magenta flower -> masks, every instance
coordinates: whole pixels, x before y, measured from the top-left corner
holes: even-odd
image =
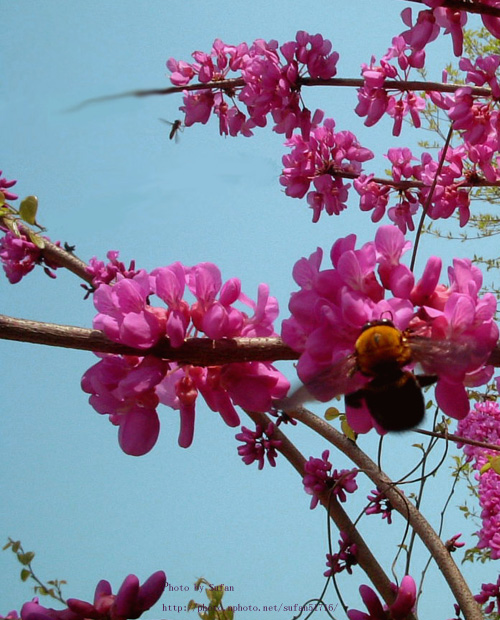
[[[156,443],[160,428],[159,419],[156,411],[159,401],[155,388],[162,380],[168,368],[167,362],[156,358],[142,358],[127,356],[107,355],[85,373],[82,379],[82,390],[90,395],[89,402],[99,414],[109,414],[111,423],[119,427],[119,443],[124,452],[133,456],[140,456],[150,451]]]
[[[460,538],[462,534],[460,533],[453,536],[445,542],[445,546],[448,550],[450,553],[454,552],[459,548],[465,546],[465,543],[459,541],[459,537]]]
[[[165,333],[165,314],[154,311],[148,304],[148,299],[150,292],[149,275],[142,270],[132,278],[122,278],[112,286],[105,284],[101,284],[94,294],[94,304],[99,313],[95,317],[93,323],[94,328],[103,330],[107,337],[112,340],[138,348],[151,348]]]
[[[109,251],[106,256],[109,262],[106,264],[95,257],[90,258],[86,271],[93,277],[92,281],[92,285],[96,290],[102,284],[109,284],[117,279],[118,274],[125,278],[132,278],[138,273],[135,269],[135,261],[132,260],[128,268],[125,267],[124,263],[118,260],[119,251]]]
[[[330,215],[339,213],[346,208],[349,184],[344,184],[342,177],[334,176],[338,171],[361,173],[361,163],[373,157],[373,153],[359,144],[353,133],[346,131],[334,132],[335,122],[331,119],[325,119],[323,125],[312,130],[307,140],[296,134],[285,143],[292,149],[291,153],[282,157],[284,168],[279,182],[286,188],[285,193],[291,197],[302,198],[313,183],[315,190],[308,193],[307,200],[313,211],[313,221],[317,222],[323,209]]]
[[[427,374],[439,376],[436,392],[437,402],[447,415],[460,419],[468,414],[468,401],[464,386],[480,385],[491,379],[492,369],[484,364],[497,341],[498,329],[494,320],[496,302],[492,295],[479,296],[482,280],[480,272],[467,260],[455,260],[449,271],[450,283],[448,287],[438,284],[441,265],[439,259],[431,258],[419,282],[415,284],[413,275],[401,261],[408,246],[402,233],[395,227],[385,226],[378,229],[375,241],[355,249],[355,235],[338,240],[333,246],[330,255],[331,265],[321,269],[322,252],[318,249],[309,259],[301,259],[294,267],[294,278],[300,289],[292,294],[289,305],[291,317],[283,322],[282,335],[284,341],[300,353],[297,369],[299,376],[312,396],[324,402],[340,394],[349,394],[361,389],[368,379],[355,370],[354,346],[362,328],[367,322],[389,316],[399,330],[410,329],[413,334],[424,336],[436,341],[436,350],[417,356]],[[365,433],[375,426],[367,407],[348,406],[346,411],[349,423],[356,432]]]
[[[416,602],[416,584],[412,577],[407,575],[403,578],[399,587],[393,585],[396,597],[393,603],[389,606],[382,605],[376,593],[369,587],[365,585],[360,586],[359,590],[363,601],[367,609],[368,613],[352,609],[347,612],[349,620],[385,620],[389,617],[394,620],[404,620],[413,609]]]
[[[476,533],[479,538],[478,548],[489,548],[491,559],[500,559],[500,477],[493,468],[485,468],[491,458],[498,456],[497,452],[478,446],[463,444],[463,448],[468,460],[474,460],[474,466],[477,472],[479,501],[481,508],[482,529]],[[500,444],[500,434],[499,430],[500,416],[500,407],[497,402],[489,401],[476,403],[474,408],[465,419],[460,421],[457,430],[458,434],[466,438],[496,445]]]
[[[44,256],[42,250],[38,247],[23,234],[17,235],[8,230],[0,240],[0,259],[9,282],[12,284],[18,283],[22,278],[33,270],[36,265],[42,265],[45,273],[52,278],[56,277],[54,271],[60,266],[48,260]],[[59,245],[58,241],[55,245]]]
[[[233,78],[242,80],[243,84],[230,89],[224,88],[207,91],[184,92],[184,104],[181,110],[185,112],[184,125],[189,126],[197,122],[206,123],[212,112],[219,117],[219,130],[222,135],[240,135],[251,136],[253,127],[265,127],[269,114],[275,122],[273,130],[290,138],[295,129],[300,129],[304,137],[321,121],[321,114],[318,110],[313,114],[303,105],[300,95],[300,78],[304,76],[326,79],[335,76],[338,54],[332,51],[332,45],[320,35],[310,35],[304,31],[298,31],[295,40],[286,43],[279,47],[277,42],[258,39],[249,47],[245,42],[237,46],[229,45],[218,39],[214,43],[209,53],[198,51],[192,54],[195,62],[189,63],[168,59],[167,66],[172,72],[171,81],[177,85],[187,85],[196,75],[201,83],[218,82]]]
[[[10,192],[9,189],[14,186],[17,182],[17,180],[11,180],[9,181],[5,178],[1,178],[2,172],[0,169],[0,191],[4,196],[6,200],[15,200],[19,197],[17,195]]]
[[[496,612],[500,614],[500,576],[497,580],[496,584],[492,583],[482,584],[481,591],[479,594],[474,597],[478,603],[484,605],[488,603],[484,609],[484,613],[488,615],[493,613],[496,606]],[[493,599],[489,602],[488,604],[489,599]]]
[[[278,454],[277,450],[281,447],[281,440],[275,439],[273,437],[276,426],[270,423],[265,430],[261,425],[257,425],[254,432],[243,426],[240,433],[235,436],[237,440],[243,442],[244,445],[238,447],[238,453],[242,458],[243,462],[248,465],[258,461],[259,466],[259,470],[263,469],[266,457],[271,466],[275,468]]]
[[[347,534],[341,531],[340,534],[341,539],[339,541],[339,552],[334,554],[327,554],[327,562],[328,570],[324,572],[324,576],[329,577],[346,570],[350,574],[352,574],[352,567],[358,564],[358,561],[356,557],[357,551],[357,545],[351,542]]]
[[[63,610],[55,610],[41,606],[36,598],[31,602],[25,604],[21,611],[21,620],[119,620],[136,619],[149,609],[159,600],[165,588],[166,576],[163,571],[158,571],[152,575],[140,586],[139,580],[134,574],[126,577],[116,595],[112,593],[111,585],[105,580],[101,580],[96,587],[93,604],[77,599],[67,599],[68,608]]]
[[[383,519],[387,519],[387,523],[390,524],[392,523],[392,512],[393,508],[390,502],[384,494],[377,490],[372,491],[368,498],[370,504],[365,510],[365,514],[381,514]]]
[[[109,355],[86,372],[82,380],[83,390],[90,394],[89,402],[100,414],[108,414],[112,423],[119,426],[119,443],[126,453],[137,456],[147,453],[156,443],[160,426],[157,408],[160,403],[179,411],[180,417],[179,445],[186,447],[191,445],[194,436],[196,400],[201,395],[212,410],[220,413],[225,423],[234,428],[241,423],[235,405],[257,412],[273,411],[275,400],[283,399],[289,388],[289,381],[269,363],[259,362],[236,363],[205,368],[146,357]],[[278,315],[278,303],[265,284],[260,285],[256,303],[242,292],[240,281],[234,277],[223,284],[219,268],[210,262],[187,268],[178,262],[169,266],[156,269],[150,274],[142,270],[128,274],[118,269],[115,282],[111,285],[102,283],[94,294],[95,304],[99,311],[93,326],[102,329],[110,339],[144,349],[154,346],[161,337],[168,337],[172,346],[180,347],[188,335],[205,336],[212,339],[265,336],[275,336],[273,324]],[[167,307],[152,306],[154,293]],[[184,297],[187,289],[196,300],[191,305]],[[234,306],[239,302],[251,310],[248,314]],[[104,267],[95,263],[95,270],[101,272]]]
[[[332,466],[328,459],[330,451],[326,450],[322,453],[322,459],[312,457],[304,464],[305,475],[303,478],[303,483],[305,491],[312,496],[310,508],[313,509],[317,506],[321,494],[329,490],[342,502],[347,501],[346,493],[352,493],[358,488],[355,479],[358,469],[337,471],[336,469],[331,472]]]

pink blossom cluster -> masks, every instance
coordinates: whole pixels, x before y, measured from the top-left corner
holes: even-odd
[[[308,140],[297,134],[285,143],[292,151],[281,158],[284,166],[280,180],[288,196],[301,199],[307,193],[307,201],[313,212],[313,222],[317,222],[323,210],[330,215],[337,215],[347,207],[349,184],[344,182],[344,177],[354,178],[354,188],[360,196],[360,210],[372,212],[371,219],[377,223],[385,214],[392,194],[398,202],[387,210],[389,218],[404,233],[415,230],[413,218],[420,207],[425,206],[427,215],[432,219],[448,218],[458,210],[461,227],[466,224],[470,216],[470,182],[472,175],[480,175],[490,181],[497,180],[497,168],[491,165],[491,150],[489,161],[484,149],[463,146],[448,149],[429,203],[429,194],[437,175],[441,151],[435,160],[428,151],[423,153],[419,161],[408,147],[390,148],[385,156],[390,163],[392,180],[381,182],[374,180],[374,174],[364,174],[361,163],[373,158],[373,153],[360,145],[354,135],[347,131],[334,132],[334,119],[326,119],[323,125],[311,131]],[[312,182],[315,190],[308,193]]]
[[[417,591],[415,581],[411,576],[408,575],[403,578],[399,587],[394,584],[392,586],[396,597],[393,603],[389,606],[383,605],[377,595],[369,586],[363,585],[359,588],[360,594],[368,613],[352,609],[348,610],[347,613],[349,620],[386,620],[390,618],[393,620],[405,620],[413,610],[417,599]]]
[[[251,136],[253,128],[267,125],[267,116],[271,115],[275,124],[272,130],[290,137],[297,127],[307,136],[311,128],[317,125],[319,112],[313,114],[303,105],[300,95],[300,80],[304,77],[327,79],[334,76],[339,55],[332,51],[332,45],[319,34],[311,35],[304,31],[298,31],[294,41],[289,41],[279,47],[277,41],[256,40],[250,47],[245,42],[233,47],[216,38],[209,53],[198,51],[192,54],[195,62],[189,63],[171,58],[166,63],[171,73],[170,79],[175,86],[186,86],[196,77],[201,84],[221,81],[221,88],[203,89],[192,91],[184,91],[182,110],[185,114],[184,125],[190,126],[197,122],[206,123],[213,112],[219,119],[219,130],[222,135],[238,135]],[[223,84],[228,79],[238,80],[233,84]]]
[[[403,119],[409,114],[415,127],[419,128],[421,124],[419,112],[424,109],[426,104],[425,99],[411,90],[403,91],[399,89],[394,89],[394,94],[390,94],[388,89],[385,85],[385,80],[408,80],[411,68],[420,68],[424,67],[425,53],[421,50],[416,51],[411,49],[402,36],[397,36],[392,41],[392,45],[381,59],[379,65],[375,65],[376,59],[372,56],[370,65],[362,64],[362,73],[364,84],[358,91],[358,104],[354,111],[361,117],[366,117],[365,126],[374,126],[386,113],[394,119],[393,136],[399,136],[401,132]],[[395,58],[402,74],[395,65],[390,62]]]
[[[239,418],[234,405],[260,412],[271,410],[273,399],[284,397],[290,384],[269,362],[246,362],[207,367],[171,362],[152,356],[101,355],[102,360],[88,370],[82,378],[82,389],[90,395],[89,402],[100,414],[109,414],[111,422],[119,427],[119,444],[128,455],[142,455],[152,449],[158,437],[160,425],[156,409],[160,403],[180,411],[181,426],[178,444],[187,448],[193,440],[196,399],[200,393],[211,409],[218,412],[229,426],[238,426]],[[137,271],[133,277],[126,277],[119,271],[113,285],[101,284],[94,294],[94,303],[98,311],[94,321],[94,328],[103,330],[109,339],[140,349],[149,349],[165,337],[173,347],[180,347],[187,336],[206,337],[210,339],[275,336],[273,322],[279,311],[276,299],[270,296],[267,285],[259,285],[257,303],[241,292],[241,282],[235,277],[223,284],[219,270],[213,263],[201,263],[193,267],[186,267],[178,263],[156,269],[149,274],[143,270]],[[234,306],[237,301],[252,310],[250,315]],[[190,304],[184,297],[186,287],[196,300]],[[165,305],[152,305],[153,294]]]
[[[305,474],[302,480],[306,493],[312,496],[310,507],[313,510],[319,503],[321,494],[329,491],[338,498],[339,501],[344,502],[347,500],[346,493],[353,493],[358,487],[355,479],[358,472],[358,469],[348,470],[332,470],[333,465],[329,460],[329,451],[325,450],[322,454],[321,458],[310,457],[304,466]]]
[[[8,180],[2,176],[2,171],[0,170],[0,191],[3,195],[6,200],[14,200],[18,199],[18,195],[15,194],[9,191],[11,187],[13,187],[17,182],[17,180]]]
[[[366,514],[382,514],[382,519],[386,519],[388,524],[392,524],[392,514],[393,506],[384,494],[377,489],[372,491],[368,497],[370,504],[365,510]]]
[[[102,284],[109,284],[116,280],[118,273],[125,278],[133,278],[138,272],[135,268],[135,261],[131,261],[127,269],[124,263],[118,260],[119,251],[112,250],[107,253],[108,262],[101,261],[96,257],[92,257],[89,261],[86,270],[92,277],[92,286],[96,289]]]
[[[485,614],[493,614],[496,606],[496,614],[500,614],[500,578],[499,576],[496,583],[482,584],[481,591],[478,595],[475,596],[476,601],[487,606],[483,610]]]
[[[327,553],[327,564],[328,570],[324,572],[324,576],[329,577],[346,570],[350,574],[352,574],[352,567],[358,564],[357,555],[358,550],[356,544],[351,541],[348,535],[344,532],[340,530],[339,551],[333,554]]]
[[[330,253],[330,265],[321,270],[323,251],[319,248],[308,258],[302,258],[294,265],[293,276],[301,290],[292,293],[289,305],[291,316],[282,323],[282,339],[300,354],[297,369],[300,378],[313,398],[325,402],[340,394],[349,394],[363,387],[368,379],[357,370],[353,347],[363,327],[369,321],[390,318],[400,331],[408,330],[408,336],[429,338],[424,349],[421,338],[418,359],[425,373],[439,376],[435,394],[438,404],[447,415],[460,419],[466,416],[469,410],[469,403],[465,387],[485,384],[494,372],[485,363],[498,338],[498,329],[494,320],[496,300],[493,294],[479,295],[482,283],[482,272],[467,259],[455,259],[448,269],[449,285],[440,284],[441,260],[437,257],[429,258],[419,281],[400,259],[410,246],[398,228],[384,225],[378,229],[374,240],[356,249],[356,235],[350,235],[335,242]],[[375,424],[367,408],[346,407],[349,425],[358,433],[368,432]]]
[[[317,222],[323,209],[330,215],[340,213],[346,206],[350,184],[345,184],[338,174],[340,172],[354,173],[354,177],[361,172],[361,163],[373,158],[373,153],[368,149],[361,146],[353,133],[346,131],[334,132],[335,124],[334,119],[325,119],[324,124],[311,131],[308,137],[296,134],[284,143],[291,148],[291,153],[284,155],[282,159],[284,168],[279,182],[285,187],[286,195],[296,198],[302,198],[308,191],[312,182],[314,189],[307,194],[307,201],[313,212],[313,222]]]
[[[255,432],[243,426],[240,433],[235,436],[237,440],[243,442],[243,445],[238,447],[238,453],[242,458],[243,462],[248,465],[258,461],[259,470],[263,469],[266,457],[272,467],[276,467],[277,450],[281,447],[282,441],[278,439],[273,438],[276,427],[273,423],[269,423],[265,429],[260,425],[256,425]]]
[[[500,111],[498,105],[498,100],[500,96],[500,84],[496,75],[500,62],[500,55],[491,55],[477,58],[473,64],[469,59],[462,58],[459,64],[460,68],[466,72],[466,81],[474,86],[489,86],[492,95],[479,95],[474,92],[472,86],[466,85],[457,89],[453,95],[445,95],[437,92],[431,93],[431,98],[435,105],[446,111],[453,124],[453,129],[460,133],[463,142],[459,155],[468,161],[469,175],[473,173],[481,180],[485,180],[489,183],[494,183],[500,180],[498,152],[500,148]],[[447,77],[445,72],[444,76],[445,82]]]
[[[34,269],[36,265],[43,265],[44,272],[50,277],[55,278],[56,276],[54,272],[60,265],[47,259],[43,254],[42,250],[37,246],[25,235],[21,233],[17,235],[11,231],[4,228],[0,227],[6,233],[0,240],[0,257],[6,276],[11,284],[18,283],[20,280]],[[55,243],[60,246],[60,241]]]
[[[500,475],[492,468],[481,471],[491,458],[498,457],[497,451],[483,447],[463,444],[463,450],[469,460],[474,460],[474,465],[478,482],[478,491],[481,510],[482,528],[477,534],[479,538],[478,547],[489,549],[491,559],[500,559]],[[464,438],[500,446],[500,407],[497,402],[485,401],[476,404],[467,417],[459,422],[457,433]]]
[[[372,211],[371,220],[377,223],[385,214],[391,193],[397,196],[397,204],[388,210],[388,217],[396,224],[404,234],[408,230],[412,231],[416,228],[413,219],[419,208],[425,206],[427,215],[432,219],[448,218],[458,210],[461,227],[468,222],[470,215],[470,188],[468,184],[472,175],[477,174],[478,158],[463,145],[456,148],[448,148],[439,175],[438,169],[442,151],[435,160],[428,151],[422,154],[419,162],[408,147],[390,148],[385,156],[391,164],[391,172],[394,183],[380,183],[373,180],[373,175],[360,175],[354,182],[354,187],[360,195],[360,208],[364,211]],[[437,181],[429,202],[429,195],[437,174]],[[409,181],[415,187],[404,188],[402,184]]]
[[[107,580],[101,580],[96,587],[93,604],[77,599],[67,599],[67,609],[61,610],[46,608],[39,604],[37,596],[30,602],[24,604],[21,611],[21,620],[124,620],[138,618],[158,601],[164,591],[167,577],[163,571],[157,571],[146,580],[141,587],[138,577],[132,574],[125,578],[117,594],[113,594],[111,586]]]
[[[452,39],[453,51],[456,56],[461,56],[463,48],[463,30],[467,22],[467,12],[445,7],[443,8],[444,0],[423,0],[431,8],[420,11],[414,22],[411,8],[407,8],[402,11],[401,16],[404,23],[409,28],[401,35],[415,52],[423,51],[426,45],[436,39],[440,33],[441,29],[444,30],[444,34],[450,34]],[[500,38],[500,18],[489,15],[480,15],[484,25],[495,38]],[[500,0],[483,0],[482,4],[496,7],[500,6]]]

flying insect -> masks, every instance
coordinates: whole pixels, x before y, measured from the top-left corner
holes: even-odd
[[[171,129],[169,135],[169,139],[171,140],[175,138],[177,142],[178,136],[178,132],[183,130],[182,123],[182,121],[178,119],[173,122],[171,122],[165,119],[161,118],[159,120],[171,126]]]
[[[405,431],[419,425],[424,418],[425,406],[422,388],[433,384],[439,379],[435,368],[451,367],[477,358],[477,366],[481,365],[481,353],[470,339],[461,343],[447,340],[435,341],[416,334],[410,330],[401,331],[387,318],[366,323],[357,339],[353,353],[318,374],[282,402],[283,408],[289,410],[307,401],[318,400],[325,402],[341,394],[345,394],[345,402],[349,407],[360,408],[365,404],[375,421],[386,431]],[[419,362],[428,374],[416,374],[404,367]],[[359,389],[354,380],[357,373],[370,379]]]

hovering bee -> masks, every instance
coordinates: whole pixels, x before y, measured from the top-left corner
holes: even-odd
[[[481,353],[469,339],[461,343],[447,340],[436,341],[417,335],[409,330],[402,332],[388,318],[367,323],[363,328],[355,344],[355,352],[319,374],[283,401],[284,408],[289,410],[309,400],[316,399],[323,401],[331,400],[334,396],[344,393],[346,405],[360,409],[364,403],[375,420],[385,431],[402,431],[411,429],[422,422],[425,412],[425,404],[421,388],[434,384],[438,379],[437,374],[417,374],[403,368],[412,363],[419,362],[429,371],[435,366],[442,368],[463,365],[465,360],[476,361],[478,367],[481,363]],[[349,384],[353,385],[353,378],[357,371],[370,379],[362,388],[349,392]]]
[[[171,140],[175,138],[177,141],[178,137],[178,132],[183,130],[182,129],[182,121],[178,119],[173,122],[171,122],[165,119],[161,118],[159,120],[171,126],[171,129],[169,135],[169,139]]]

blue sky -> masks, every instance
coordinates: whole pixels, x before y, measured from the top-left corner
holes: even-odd
[[[385,52],[393,36],[402,30],[399,13],[405,5],[393,0],[359,0],[351,4],[287,1],[242,3],[177,0],[91,0],[68,2],[61,0],[2,2],[3,35],[0,44],[4,80],[1,87],[0,109],[3,120],[1,167],[8,178],[17,178],[19,195],[37,194],[40,201],[39,217],[52,239],[70,242],[84,261],[117,248],[122,259],[148,269],[178,261],[190,265],[202,261],[216,262],[226,278],[240,276],[245,293],[255,296],[259,282],[268,282],[285,318],[294,261],[321,246],[328,250],[335,239],[355,231],[363,242],[372,238],[376,227],[353,206],[348,212],[313,225],[304,202],[285,197],[278,182],[283,138],[263,129],[253,139],[220,138],[215,123],[184,130],[178,143],[168,140],[168,127],[157,120],[179,118],[180,97],[117,100],[67,112],[86,98],[141,88],[167,86],[165,61],[170,57],[189,60],[192,50],[208,50],[216,37],[233,44],[260,38],[288,41],[300,30],[323,34],[340,54],[339,76],[358,77],[360,64]],[[37,552],[34,567],[42,579],[67,579],[66,596],[91,600],[96,582],[105,577],[116,588],[129,572],[143,579],[162,567],[173,585],[190,586],[189,593],[167,592],[146,618],[184,618],[189,614],[162,611],[161,605],[186,604],[193,595],[192,585],[199,576],[234,587],[227,604],[299,604],[321,592],[326,548],[325,516],[319,509],[312,511],[299,479],[283,458],[276,469],[244,466],[236,453],[235,431],[225,426],[218,416],[199,406],[194,445],[187,451],[177,446],[178,414],[163,409],[161,436],[153,452],[139,459],[125,456],[118,447],[115,429],[89,406],[79,386],[81,376],[96,360],[92,354],[0,341],[4,369],[2,374],[1,485],[0,539],[17,538]],[[94,311],[75,278],[63,272],[53,281],[36,272],[14,287],[0,280],[1,312],[17,317],[90,327]],[[313,89],[305,95],[310,107],[321,106],[340,128],[353,130],[364,145],[378,152],[377,173],[385,167],[380,155],[390,147],[416,143],[410,131],[398,140],[388,134],[389,122],[368,131],[352,113],[356,100],[354,90]],[[0,554],[1,573],[0,614],[17,608],[32,596],[28,585],[20,583],[15,557],[6,552]],[[391,475],[400,476],[419,460],[418,437],[408,434],[387,441],[385,465]],[[365,533],[377,552],[400,542],[394,531],[373,517]],[[329,447],[301,428],[289,432],[307,458]],[[441,584],[431,572],[429,605],[442,600],[441,617],[452,611]],[[340,581],[355,607],[358,585],[367,581],[360,575]],[[472,525],[452,519],[444,535],[475,530]],[[450,59],[450,43],[447,39],[436,48],[435,57]],[[436,241],[424,238],[422,256],[436,252]],[[363,438],[361,446],[376,455],[374,438]],[[335,467],[348,467],[345,458],[335,455]],[[472,255],[472,248],[458,247],[460,255]],[[258,616],[243,612],[235,617],[245,620]],[[477,585],[483,578],[478,570],[472,578]],[[292,614],[259,615],[284,619]],[[431,506],[441,493],[428,496]],[[293,376],[291,365],[281,364]]]

